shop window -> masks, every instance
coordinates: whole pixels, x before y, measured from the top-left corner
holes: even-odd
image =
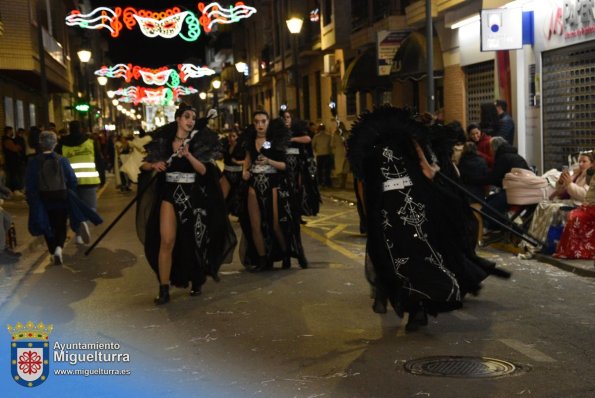
[[[35,104],[29,104],[29,125],[31,126],[35,126],[37,125],[36,118],[36,108]]]
[[[325,26],[329,25],[332,21],[332,0],[324,0],[323,19],[323,26]]]
[[[489,61],[483,63],[471,65],[464,68],[466,82],[467,96],[467,118],[466,123],[467,125],[472,123],[476,124],[480,122],[481,116],[481,104],[494,101],[495,97],[494,70],[494,61]]]
[[[316,77],[315,80],[315,87],[316,91],[315,95],[316,107],[316,115],[317,119],[321,119],[322,117],[322,96],[321,79],[320,74],[321,76],[321,71],[314,72]]]
[[[309,78],[307,75],[302,77],[302,86],[303,108],[303,119],[306,120],[310,120],[310,101]]]
[[[346,96],[346,112],[348,116],[355,116],[357,113],[356,92],[347,92],[345,96]]]
[[[5,126],[8,126],[15,127],[14,111],[14,107],[13,100],[11,97],[4,97],[5,122]]]

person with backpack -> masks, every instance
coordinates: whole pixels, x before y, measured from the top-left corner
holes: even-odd
[[[61,139],[56,150],[56,152],[67,158],[74,170],[77,181],[77,186],[76,191],[79,198],[89,207],[97,212],[97,188],[105,184],[105,172],[103,160],[101,157],[101,152],[97,143],[83,132],[79,121],[74,120],[69,123],[69,134]],[[90,241],[90,232],[86,223],[82,223],[76,233],[75,243],[80,244],[88,244]]]
[[[71,228],[75,231],[79,230],[82,222],[90,221],[96,225],[102,222],[101,218],[78,198],[75,192],[77,188],[77,178],[68,160],[54,152],[57,142],[56,133],[49,131],[43,131],[39,138],[39,146],[41,153],[31,158],[26,171],[26,197],[29,207],[29,217],[28,224],[29,232],[34,236],[43,235],[55,265],[61,265],[63,261],[62,252],[67,232],[67,222],[70,218]]]

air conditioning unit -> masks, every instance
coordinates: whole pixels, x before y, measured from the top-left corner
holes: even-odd
[[[326,76],[327,75],[335,74],[339,72],[337,69],[337,65],[334,54],[325,54],[323,58],[323,72]]]

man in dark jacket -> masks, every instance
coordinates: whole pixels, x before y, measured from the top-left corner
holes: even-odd
[[[494,167],[488,174],[480,178],[474,178],[470,175],[463,183],[475,185],[491,185],[500,188],[498,192],[489,196],[486,201],[491,207],[497,210],[502,214],[506,212],[508,205],[505,192],[502,188],[502,183],[506,174],[510,172],[512,168],[518,168],[531,170],[524,158],[518,154],[517,149],[509,144],[503,137],[493,137],[490,141],[490,147],[494,157]],[[484,219],[484,225],[489,229],[496,229],[494,223],[487,219]],[[494,216],[491,212],[487,211],[489,215]]]
[[[511,115],[507,113],[507,105],[506,101],[500,99],[496,101],[496,108],[498,115],[498,122],[497,129],[494,131],[493,136],[499,136],[505,138],[507,142],[511,145],[513,145],[515,130],[515,125]]]

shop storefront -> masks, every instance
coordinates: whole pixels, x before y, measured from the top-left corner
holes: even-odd
[[[595,149],[595,4],[589,1],[575,0],[548,0],[535,9],[535,54],[538,61],[538,74],[541,78],[541,92],[544,170],[559,167],[568,162],[568,156]]]

